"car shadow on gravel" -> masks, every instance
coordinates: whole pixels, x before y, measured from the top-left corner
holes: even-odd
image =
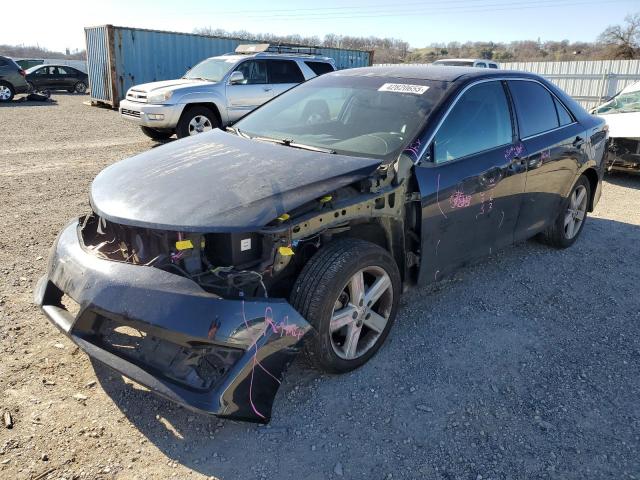
[[[38,101],[33,100],[29,100],[25,97],[15,98],[9,102],[0,102],[0,108],[30,107],[51,106],[58,106],[56,100],[51,98],[46,100]]]
[[[637,173],[611,172],[607,173],[603,180],[610,183],[620,187],[629,188],[633,189],[640,190],[640,171]]]
[[[558,251],[531,240],[505,249],[456,273],[451,279],[431,287],[412,289],[403,296],[399,317],[385,345],[367,365],[347,375],[321,375],[295,363],[289,371],[274,404],[274,416],[269,427],[225,420],[193,413],[123,379],[120,375],[94,361],[94,368],[100,384],[130,422],[170,460],[206,475],[222,478],[304,478],[308,480],[332,478],[414,478],[444,479],[465,478],[550,478],[555,479],[624,478],[623,471],[638,471],[640,464],[632,449],[639,447],[636,427],[640,422],[636,392],[640,391],[640,347],[635,340],[640,332],[635,286],[640,281],[636,255],[640,226],[601,218],[589,218],[582,236],[573,248]]]

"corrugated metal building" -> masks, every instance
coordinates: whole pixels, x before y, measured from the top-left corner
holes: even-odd
[[[109,104],[115,108],[132,85],[181,77],[187,70],[205,58],[233,52],[239,44],[262,43],[255,41],[182,33],[151,30],[106,25],[85,28],[88,72],[92,101]],[[338,69],[366,66],[372,64],[373,52],[331,48],[318,48],[320,54],[334,59]]]

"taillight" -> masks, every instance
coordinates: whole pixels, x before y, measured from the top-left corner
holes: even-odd
[[[24,77],[26,77],[26,73],[25,70],[21,69],[20,68],[19,73],[20,75]]]

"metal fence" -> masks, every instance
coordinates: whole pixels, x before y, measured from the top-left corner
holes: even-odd
[[[625,87],[640,80],[640,60],[604,60],[602,61],[577,61],[555,62],[517,62],[500,64],[500,68],[530,72],[539,74],[555,84],[588,109],[596,106],[614,95]]]
[[[640,80],[640,60],[604,60],[602,61],[576,61],[554,62],[519,62],[501,63],[499,68],[504,69],[524,71],[539,74],[555,84],[569,94],[584,107],[588,109],[595,107],[627,86]],[[393,66],[393,64],[376,64],[376,66]],[[406,65],[421,65],[419,64],[402,64]]]

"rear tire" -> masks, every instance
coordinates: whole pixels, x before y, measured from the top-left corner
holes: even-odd
[[[400,275],[395,261],[387,251],[375,244],[357,239],[339,239],[329,244],[316,253],[303,268],[292,289],[290,300],[292,305],[316,330],[317,334],[305,344],[304,353],[308,361],[313,367],[327,372],[340,373],[351,371],[367,362],[379,349],[387,337],[396,316],[401,289]]]
[[[195,106],[191,107],[187,107],[182,114],[176,128],[176,133],[178,138],[182,138],[211,130],[215,128],[219,128],[219,123],[216,115],[211,109],[203,106]]]
[[[586,222],[588,205],[591,197],[590,181],[583,174],[576,182],[567,198],[563,200],[561,210],[553,224],[546,229],[540,236],[542,242],[556,248],[562,249],[567,248],[574,244],[582,231]]]
[[[163,130],[159,130],[145,126],[141,126],[142,132],[151,139],[160,141],[169,139],[173,135],[172,131]]]
[[[13,86],[9,83],[0,81],[0,102],[9,102],[13,99],[15,94],[15,90]]]

